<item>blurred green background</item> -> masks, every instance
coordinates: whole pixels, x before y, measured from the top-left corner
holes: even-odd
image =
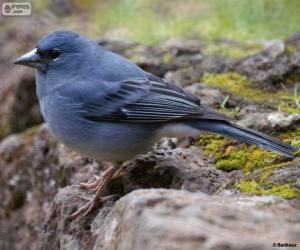
[[[209,39],[224,38],[243,41],[257,41],[284,38],[298,31],[300,26],[300,0],[187,0],[183,1],[177,0],[164,1],[158,0],[112,0],[108,1],[82,0],[74,0],[66,7],[66,1],[44,1],[40,0],[33,2],[34,7],[40,11],[49,10],[49,6],[55,2],[57,12],[63,15],[67,13],[66,23],[72,15],[75,16],[79,13],[84,13],[89,24],[88,33],[101,35],[107,31],[114,32],[121,38],[125,38],[145,44],[156,44],[171,38],[182,37]]]

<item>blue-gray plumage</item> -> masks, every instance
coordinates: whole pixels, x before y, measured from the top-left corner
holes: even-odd
[[[30,66],[37,69],[37,93],[43,116],[53,133],[66,145],[82,154],[93,157],[98,160],[115,162],[129,159],[140,153],[147,152],[158,139],[164,136],[178,137],[195,136],[202,131],[210,131],[270,150],[271,150],[292,158],[297,149],[269,136],[234,124],[225,116],[200,103],[199,99],[175,85],[169,83],[158,77],[144,71],[135,64],[121,56],[106,50],[94,42],[74,32],[63,31],[50,34],[41,39],[34,50],[17,59],[15,63]]]

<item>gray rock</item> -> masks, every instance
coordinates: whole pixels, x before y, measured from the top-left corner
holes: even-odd
[[[117,202],[97,232],[97,237],[93,249],[111,250],[115,249],[130,250],[154,250],[183,249],[187,250],[202,249],[248,249],[272,249],[272,244],[276,242],[282,242],[295,243],[299,241],[300,224],[293,222],[295,217],[299,218],[297,210],[284,203],[275,204],[269,199],[242,198],[216,197],[208,196],[201,193],[193,194],[183,191],[150,189],[135,191],[124,197]]]
[[[72,225],[70,233],[64,238],[60,238],[60,234],[55,234],[69,225],[66,217],[85,201],[81,200],[79,196],[86,194],[73,185],[89,180],[95,174],[99,175],[107,166],[103,163],[97,163],[90,159],[78,155],[56,141],[45,124],[31,129],[18,135],[12,135],[3,140],[0,144],[0,186],[1,190],[0,195],[1,202],[0,211],[0,249],[39,249],[39,244],[41,240],[42,225],[46,213],[48,214],[45,224],[46,236],[43,240],[48,247],[63,244],[74,247],[76,235],[87,234],[76,223]],[[167,188],[184,189],[194,192],[203,192],[212,194],[216,192],[228,182],[227,175],[213,166],[210,162],[206,161],[201,150],[196,147],[183,147],[174,140],[166,139],[152,152],[139,156],[134,160],[125,163],[126,167],[124,175],[110,184],[108,190],[109,194],[115,194],[122,196],[133,190],[143,188]],[[87,220],[83,220],[81,225],[88,228],[91,220],[97,215],[97,211]],[[61,191],[50,207],[49,205],[55,195],[59,190],[67,185],[71,185]],[[109,211],[101,209],[102,217]],[[81,240],[85,240],[87,236],[82,236]],[[9,233],[13,230],[14,234]]]
[[[267,112],[253,113],[246,113],[240,121],[239,119],[239,124],[259,130],[268,131],[275,131],[273,130],[281,131],[293,128],[299,126],[300,122],[300,115],[296,115],[288,114],[278,111],[274,112],[270,112],[266,113]]]
[[[288,79],[288,78],[295,79],[300,75],[300,53],[292,53],[287,49],[282,41],[276,41],[266,45],[266,48],[259,52],[254,55],[243,58],[237,61],[232,64],[231,69],[242,74],[247,76],[255,86],[269,90],[276,90],[280,89],[280,85]],[[296,80],[292,83],[295,84]]]
[[[3,77],[3,81],[0,85],[0,139],[12,133],[19,132],[27,128],[36,124],[41,123],[42,119],[40,114],[39,109],[37,98],[35,94],[35,83],[34,74],[28,70],[19,68],[18,70],[11,70],[6,72]]]

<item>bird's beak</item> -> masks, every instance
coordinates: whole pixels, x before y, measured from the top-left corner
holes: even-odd
[[[42,64],[42,60],[38,53],[36,48],[31,51],[23,55],[14,61],[14,65],[15,64],[25,65],[26,66],[35,68],[40,69]]]

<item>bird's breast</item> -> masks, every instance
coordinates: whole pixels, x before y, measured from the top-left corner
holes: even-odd
[[[131,123],[106,122],[90,121],[85,119],[72,102],[71,103],[51,97],[49,98],[44,98],[41,103],[41,108],[46,121],[54,135],[62,142],[70,148],[82,154],[104,161],[116,161],[129,159],[140,153],[144,153],[151,149],[157,138],[155,135],[159,125],[142,125]]]

